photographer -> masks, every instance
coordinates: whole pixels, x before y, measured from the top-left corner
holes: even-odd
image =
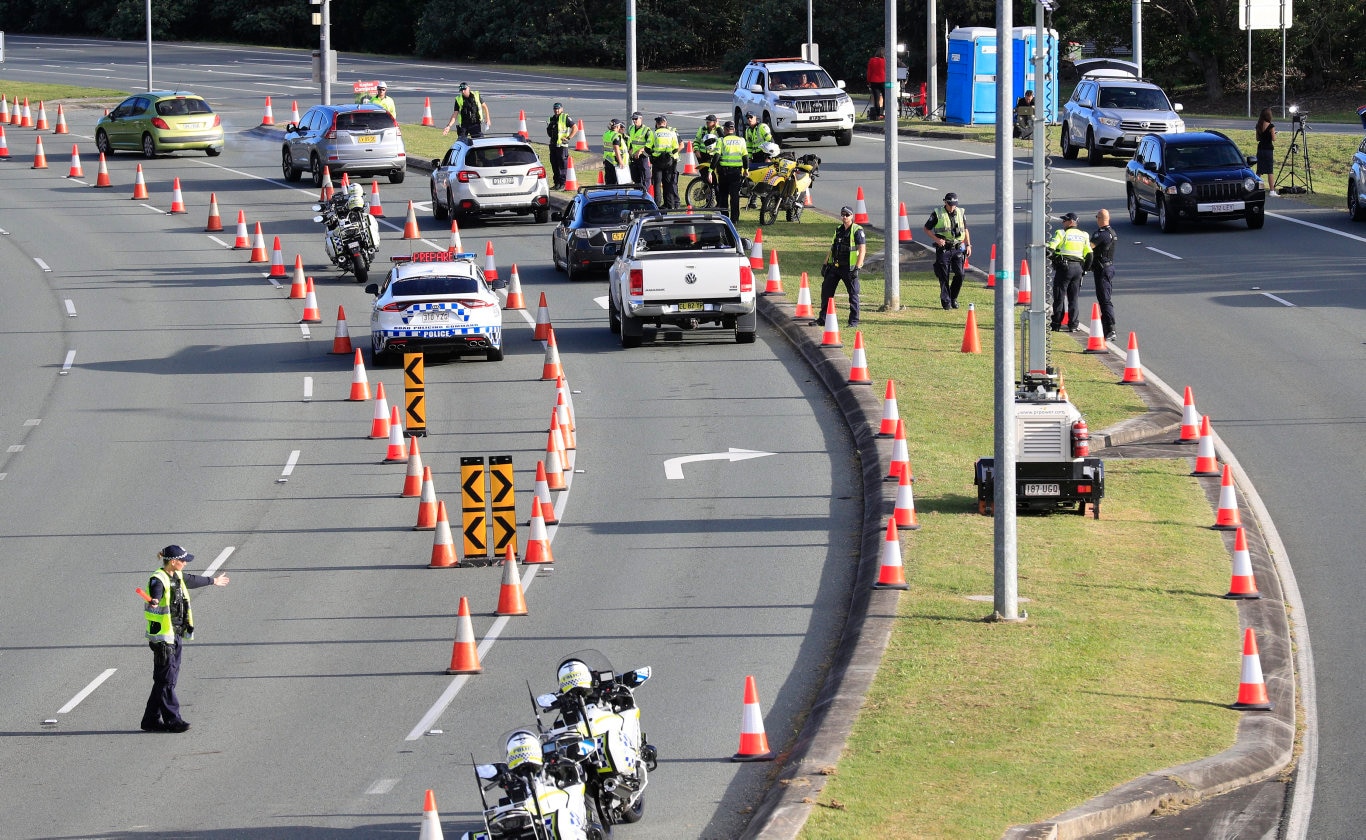
[[[955,192],[945,194],[943,207],[934,209],[923,227],[934,241],[936,250],[934,272],[940,283],[941,307],[946,310],[958,308],[957,300],[964,278],[964,262],[973,253],[964,213],[958,206],[958,197]]]

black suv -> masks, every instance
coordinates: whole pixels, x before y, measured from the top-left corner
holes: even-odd
[[[1150,211],[1157,214],[1160,228],[1167,233],[1182,221],[1244,219],[1250,229],[1261,229],[1264,224],[1265,186],[1254,171],[1255,157],[1246,157],[1233,141],[1217,131],[1151,135],[1141,139],[1125,174],[1129,219],[1136,225],[1145,224]]]
[[[618,255],[634,214],[658,209],[656,203],[645,191],[633,186],[581,186],[563,211],[551,215],[559,223],[552,233],[552,259],[556,270],[565,270],[570,281],[576,280],[592,269],[609,267]]]

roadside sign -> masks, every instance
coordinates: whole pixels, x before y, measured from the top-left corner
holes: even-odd
[[[489,456],[489,471],[491,518],[494,552],[495,556],[502,557],[510,546],[515,554],[519,554],[517,538],[513,460],[510,455]]]
[[[488,558],[489,554],[488,546],[485,540],[487,531],[485,481],[485,459],[481,457],[462,457],[460,461],[462,509],[462,531],[464,543],[463,556],[468,560],[476,558]]]
[[[1290,28],[1292,24],[1293,0],[1238,0],[1239,29],[1271,29]],[[1249,18],[1252,24],[1249,28]]]
[[[424,356],[421,352],[404,354],[405,424],[408,434],[417,437],[425,437],[427,433],[425,414],[425,379]]]

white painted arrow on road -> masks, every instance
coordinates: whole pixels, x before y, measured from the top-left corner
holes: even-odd
[[[726,452],[722,452],[692,455],[669,459],[664,462],[666,478],[671,480],[684,478],[683,465],[692,462],[715,460],[728,460],[732,462],[773,455],[776,453],[735,448],[731,448]]]

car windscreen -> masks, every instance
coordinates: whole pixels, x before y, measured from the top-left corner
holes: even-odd
[[[212,113],[211,109],[203,99],[177,98],[173,99],[162,100],[156,103],[155,110],[159,116],[178,116],[194,114],[205,114]]]
[[[334,127],[338,130],[353,132],[376,132],[395,127],[396,123],[395,118],[382,111],[357,111],[337,114]]]
[[[623,224],[622,214],[641,211],[650,211],[656,209],[655,205],[645,201],[631,201],[606,201],[590,203],[584,208],[584,223],[594,225],[604,225]]]
[[[1131,110],[1168,111],[1173,110],[1165,95],[1160,90],[1148,88],[1114,87],[1102,87],[1099,96],[1098,107],[1112,109]]]
[[[1241,151],[1234,145],[1222,143],[1167,147],[1167,167],[1171,172],[1247,166]]]
[[[788,71],[772,73],[770,77],[770,86],[772,90],[788,90],[826,88],[836,87],[828,75],[822,68],[804,71]]]
[[[474,277],[451,276],[437,276],[431,275],[397,280],[391,286],[391,296],[395,298],[426,297],[478,294],[480,290],[479,281]]]
[[[641,250],[660,251],[735,250],[736,242],[731,229],[722,223],[712,222],[676,223],[650,225],[643,228],[636,247]]]
[[[487,167],[507,167],[528,165],[538,163],[538,158],[535,152],[530,146],[520,145],[491,145],[471,148],[466,156],[465,162],[467,166],[480,168]]]

